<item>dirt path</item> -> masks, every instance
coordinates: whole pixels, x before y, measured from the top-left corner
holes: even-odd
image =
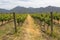
[[[24,23],[23,24],[23,25],[20,30],[20,36],[15,38],[14,40],[53,40],[50,38],[48,38],[50,37],[45,34],[40,30],[40,26],[39,25],[35,23],[34,19],[28,14],[28,15]]]
[[[42,32],[39,25],[35,23],[34,19],[28,14],[28,15],[20,31],[20,37],[16,39],[17,40],[17,39],[22,40],[53,40],[53,39],[49,37],[49,36]]]
[[[24,23],[21,29],[20,28],[21,32],[20,30],[20,36],[22,37],[14,39],[15,40],[19,39],[20,40],[41,40],[39,39],[43,40],[42,39],[39,27],[34,23],[34,19],[29,15],[28,14],[27,18]]]
[[[22,28],[21,26],[19,30],[18,31],[18,36],[15,37],[11,36],[10,40],[44,40],[48,40],[46,36],[46,35],[43,34],[40,29],[39,25],[35,23],[34,19],[28,14],[28,15],[25,21],[22,26]],[[13,39],[11,39],[11,38],[12,38]],[[8,39],[7,38],[7,40],[8,40]]]

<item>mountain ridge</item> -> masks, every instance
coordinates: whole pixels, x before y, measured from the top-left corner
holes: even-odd
[[[28,13],[39,12],[37,13],[42,12],[52,12],[50,11],[55,12],[60,12],[60,7],[50,6],[45,7],[35,8],[30,7],[28,8],[18,6],[10,10],[5,9],[1,9],[0,7],[0,12],[5,12],[3,13],[7,12],[11,12],[22,13]]]

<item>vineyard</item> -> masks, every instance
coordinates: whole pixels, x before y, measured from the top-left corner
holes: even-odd
[[[60,26],[60,13],[44,13],[46,14],[42,13],[40,14],[31,14],[32,16],[37,22],[40,26],[42,31],[48,35],[53,37],[54,38],[58,38],[58,40],[60,40],[60,28],[59,30]]]
[[[37,13],[25,14],[27,13],[23,14],[19,14],[15,13],[17,14],[13,13],[6,13],[4,14],[0,13],[0,40],[45,40],[45,39],[48,40],[60,40],[60,13],[54,12],[56,13],[51,12],[49,13]],[[41,36],[43,37],[40,37]],[[39,38],[37,38],[37,37],[38,37]],[[36,38],[36,39],[35,39],[35,38]]]

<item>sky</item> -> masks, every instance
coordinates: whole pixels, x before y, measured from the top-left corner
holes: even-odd
[[[53,6],[60,7],[60,0],[0,0],[0,8],[7,9],[9,10],[17,6],[26,7],[26,8],[30,7],[37,8],[42,7]]]

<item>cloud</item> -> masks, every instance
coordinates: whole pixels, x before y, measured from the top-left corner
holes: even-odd
[[[9,9],[11,9],[17,6],[30,7],[38,8],[39,7],[45,7],[51,5],[51,6],[55,6],[60,7],[60,0],[0,0],[0,8]]]
[[[21,1],[26,1],[26,2],[30,0],[18,0]]]

